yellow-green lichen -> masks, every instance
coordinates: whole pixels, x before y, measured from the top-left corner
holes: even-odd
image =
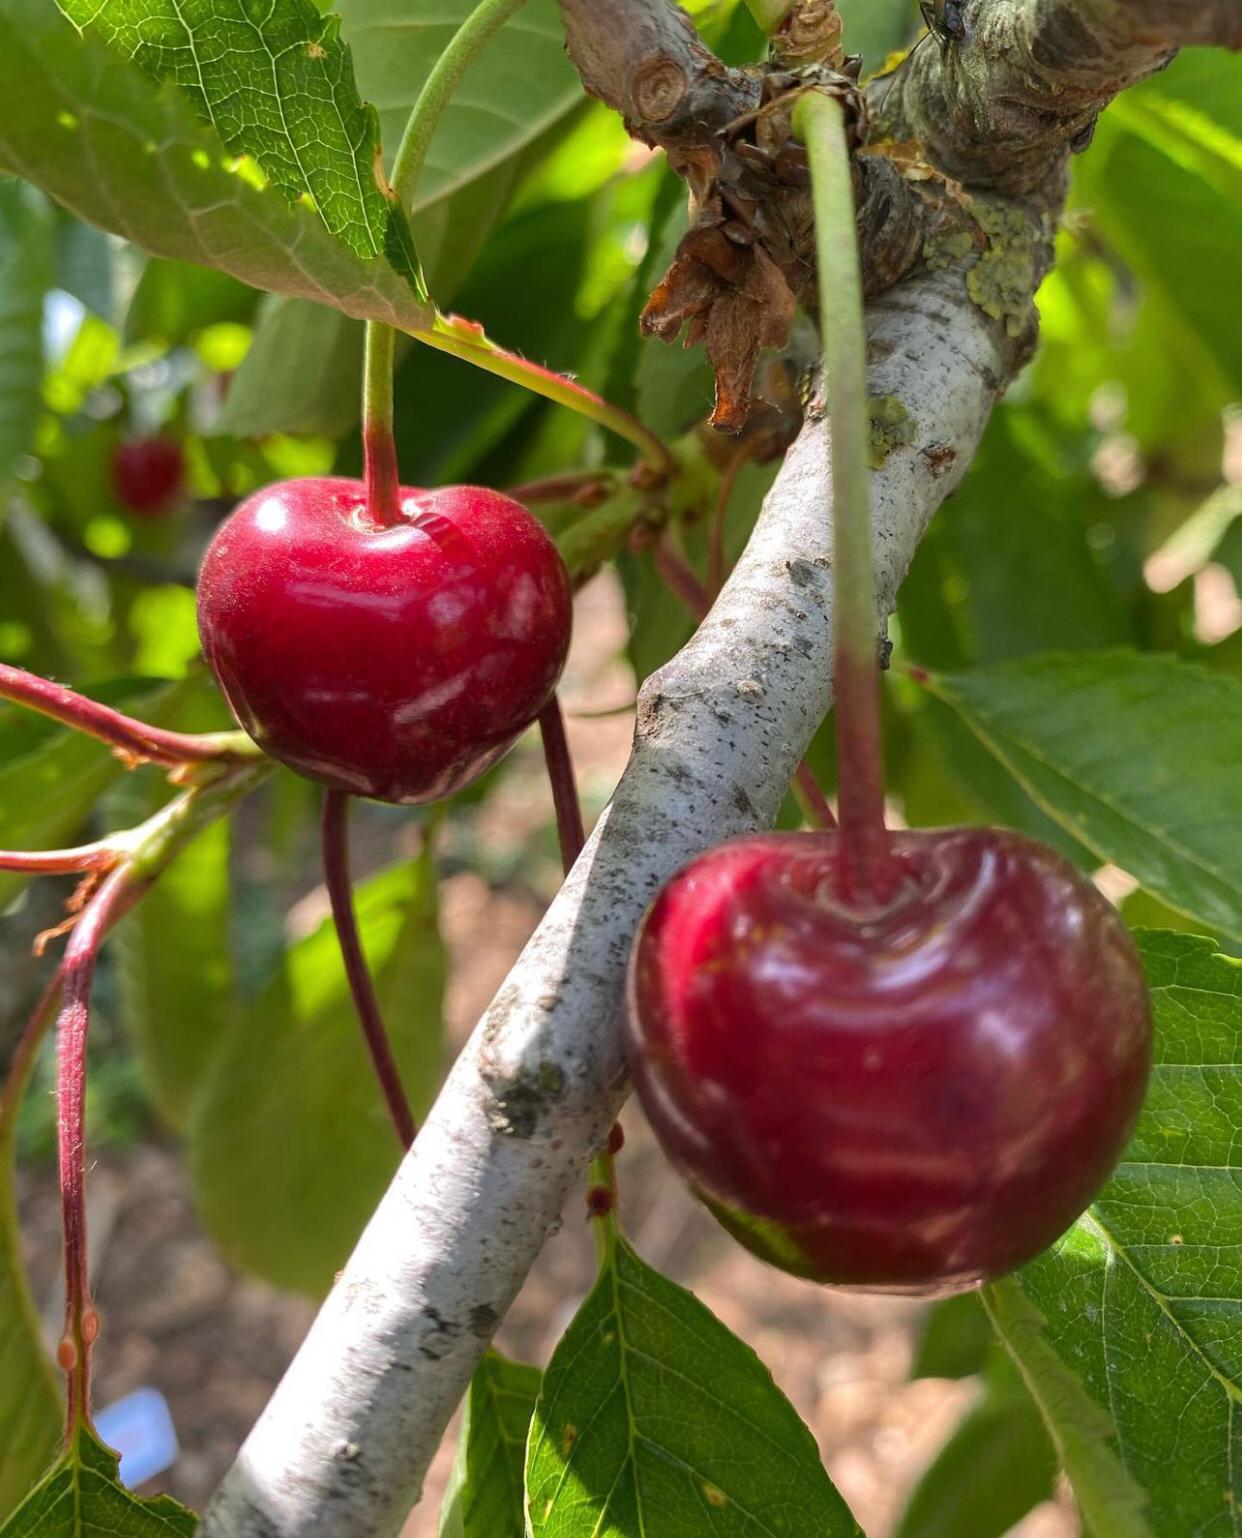
[[[959,228],[934,234],[925,241],[922,254],[925,263],[931,270],[944,270],[958,265],[967,259],[975,248],[974,238],[968,230]]]
[[[1004,323],[1009,336],[1019,337],[1028,329],[1033,319],[1032,305],[1036,282],[1036,231],[1020,209],[1003,203],[977,199],[972,209],[973,216],[988,239],[987,248],[976,265],[967,275],[967,286],[972,300],[985,314]]]
[[[870,399],[870,446],[869,461],[872,469],[878,470],[882,468],[890,455],[896,448],[910,444],[915,438],[915,425],[902,401],[894,396],[877,396]]]

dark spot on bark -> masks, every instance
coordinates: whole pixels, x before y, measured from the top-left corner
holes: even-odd
[[[953,445],[946,442],[938,442],[923,447],[922,452],[933,475],[938,478],[948,472],[955,464],[958,452]]]
[[[797,586],[802,588],[812,585],[815,579],[815,569],[813,563],[801,558],[797,558],[787,563],[787,568],[791,581]]]
[[[470,1318],[470,1328],[472,1333],[482,1339],[490,1339],[499,1322],[499,1316],[496,1310],[485,1304],[480,1304],[472,1308]]]
[[[748,818],[755,818],[756,812],[753,803],[744,789],[739,787],[733,794],[733,802],[738,811]]]

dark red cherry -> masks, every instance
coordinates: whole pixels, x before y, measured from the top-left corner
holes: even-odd
[[[664,887],[641,927],[631,962],[627,1010],[631,1064],[644,1108],[668,1154],[730,1230],[763,1259],[820,1281],[883,1290],[941,1293],[999,1276],[1038,1255],[1077,1219],[1117,1164],[1140,1108],[1150,1067],[1150,1003],[1137,955],[1124,925],[1092,884],[1049,849],[1010,832],[970,828],[890,834],[903,888],[887,910],[861,915],[836,901],[839,846],[836,833],[760,835],[725,844],[694,861]]]
[[[218,529],[203,561],[198,590],[199,630],[205,654],[239,722],[268,753],[320,783],[391,802],[423,803],[452,794],[497,762],[549,701],[564,665],[571,630],[571,589],[566,567],[541,525],[522,505],[494,491],[472,487],[400,491],[401,521],[381,528],[369,520],[363,483],[351,479],[309,478],[273,485],[244,501]]]
[[[185,458],[181,445],[173,439],[154,437],[121,443],[114,449],[112,460],[112,477],[115,494],[121,504],[141,517],[157,518],[168,512],[180,500],[185,488]]]

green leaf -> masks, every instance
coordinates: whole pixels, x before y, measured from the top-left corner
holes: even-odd
[[[340,18],[322,16],[310,0],[277,0],[260,10],[239,0],[59,0],[62,10],[84,32],[96,32],[157,82],[175,82],[232,154],[252,157],[271,185],[291,201],[309,196],[329,230],[361,258],[383,256],[417,286],[417,263],[405,218],[377,177],[380,146],[377,118],[363,103],[354,79],[349,50],[340,43]]]
[[[64,1415],[56,1378],[43,1343],[38,1313],[30,1291],[23,1262],[14,1184],[14,1168],[17,1115],[37,1057],[32,1052],[21,1081],[6,1085],[7,1094],[0,1106],[0,1360],[5,1366],[0,1378],[0,1522],[24,1498],[54,1456],[63,1430]],[[12,1108],[12,1116],[4,1115],[5,1102]]]
[[[1242,682],[1169,657],[1109,652],[1034,658],[957,675],[931,675],[927,687],[951,706],[1044,810],[1102,860],[1114,862],[1176,910],[1199,919],[1216,933],[1242,935]]]
[[[441,1512],[437,1538],[524,1538],[524,1465],[527,1437],[541,1382],[541,1373],[534,1367],[512,1362],[497,1352],[489,1350],[473,1375],[462,1421],[457,1452]]]
[[[526,1475],[529,1538],[707,1538],[836,1538],[860,1538],[860,1531],[822,1466],[814,1439],[756,1356],[689,1293],[648,1267],[619,1239],[602,1265],[599,1279],[553,1354],[532,1423]]]
[[[1204,366],[1217,368],[1236,391],[1242,379],[1242,329],[1225,319],[1237,315],[1236,254],[1242,235],[1242,131],[1237,124],[1212,118],[1212,108],[1228,97],[1228,83],[1214,95],[1198,90],[1200,72],[1220,75],[1222,66],[1206,56],[1180,60],[1161,85],[1125,93],[1102,117],[1094,146],[1075,176],[1075,206],[1090,213],[1093,226],[1158,300],[1169,337],[1166,346],[1184,341],[1198,350]],[[1223,68],[1232,70],[1232,93],[1242,92],[1242,73],[1235,59]]]
[[[940,1301],[928,1312],[918,1344],[910,1378],[960,1379],[973,1376],[982,1371],[987,1362],[993,1333],[974,1293],[967,1293]]]
[[[1038,1409],[1010,1360],[993,1344],[982,1401],[964,1417],[919,1482],[896,1529],[893,1538],[1001,1538],[1038,1505],[1053,1498],[1059,1463]],[[975,1302],[975,1316],[988,1323]]]
[[[101,231],[81,222],[63,210],[57,210],[55,241],[55,286],[70,294],[106,322],[112,323],[115,304],[115,293],[112,245]]]
[[[276,189],[255,187],[252,168],[231,158],[218,137],[203,127],[184,98],[167,86],[160,88],[93,33],[80,37],[50,0],[6,0],[0,14],[0,168],[28,179],[81,217],[157,255],[218,268],[257,288],[317,299],[355,316],[376,319],[408,330],[428,327],[432,316],[397,270],[383,257],[365,261],[327,231],[316,213],[302,203],[290,204]]]
[[[51,283],[53,270],[52,224],[46,204],[36,193],[18,183],[0,180],[0,489],[8,482],[18,457],[29,450],[41,407],[40,390],[43,362],[42,326],[44,293]]]
[[[1147,930],[1137,936],[1152,991],[1156,1026],[1156,1062],[1146,1107],[1124,1161],[1089,1213],[1041,1260],[985,1293],[987,1307],[1043,1409],[1095,1538],[1142,1533],[1168,1538],[1236,1533],[1242,1485],[1234,1448],[1242,1398],[1242,1163],[1242,964],[1215,954],[1212,942],[1198,936]],[[1146,1528],[1135,1515],[1139,1493],[1149,1505]]]
[[[73,840],[99,797],[126,771],[107,746],[21,707],[0,705],[0,848],[34,850],[59,847]],[[90,688],[91,696],[127,713],[150,719],[154,708],[167,696],[168,684],[121,680]],[[0,873],[0,908],[6,905],[29,879],[17,873]]]
[[[232,378],[224,407],[210,430],[213,434],[255,438],[275,433],[340,437],[351,429],[359,419],[364,338],[362,325],[335,310],[304,299],[278,298],[265,300],[257,320],[253,344]]]
[[[410,210],[421,249],[440,253],[433,290],[441,299],[454,285],[450,265],[469,266],[463,239],[473,246],[471,258],[514,188],[504,170],[583,102],[581,82],[565,56],[564,33],[557,0],[528,0],[473,62],[439,120]],[[358,84],[365,98],[377,104],[389,169],[417,94],[441,54],[477,0],[340,0],[342,33],[352,52]],[[487,179],[482,198],[470,195]],[[459,260],[444,259],[455,250]]]
[[[234,1019],[237,1003],[233,987],[229,946],[229,819],[221,819],[202,832],[164,871],[154,891],[120,924],[111,942],[118,967],[124,1023],[138,1046],[144,1083],[157,1109],[174,1128],[183,1127],[210,1065]],[[174,730],[194,732],[218,730],[231,724],[227,712],[205,673],[200,673],[177,695],[175,708],[161,711],[159,724]],[[110,822],[117,827],[133,826],[167,803],[170,794],[165,773],[151,768],[126,778],[109,797]]]
[[[118,1458],[82,1426],[77,1432],[73,1444],[0,1530],[0,1538],[192,1538],[198,1523],[193,1513],[166,1495],[144,1500],[134,1497],[118,1481]]]
[[[240,1012],[219,1053],[190,1120],[190,1159],[202,1218],[218,1244],[232,1260],[277,1285],[316,1295],[326,1292],[397,1166],[401,1152],[378,1089],[349,994],[331,917],[287,950],[282,969],[251,1006]],[[438,1086],[442,1064],[441,1005],[445,966],[436,920],[436,888],[430,856],[385,871],[357,887],[356,904],[363,944],[402,1076],[416,1114],[426,1107]]]

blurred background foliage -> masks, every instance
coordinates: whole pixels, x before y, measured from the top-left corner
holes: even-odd
[[[907,580],[893,625],[895,658],[953,671],[1040,653],[1126,647],[1170,653],[1242,678],[1242,60],[1203,52],[1185,56],[1105,112],[1089,152],[1077,158],[1055,268],[1040,291],[1041,348],[997,412],[966,483],[938,515]],[[226,718],[199,665],[192,580],[212,528],[248,490],[285,475],[358,470],[359,324],[304,301],[264,298],[221,273],[152,258],[79,222],[25,185],[0,180],[0,657],[184,728],[208,729]],[[391,1135],[357,1049],[342,975],[323,923],[286,921],[314,863],[316,800],[312,787],[284,774],[232,827],[211,830],[125,926],[101,977],[91,1096],[93,1137],[127,1140],[157,1121],[187,1137],[203,1218],[229,1258],[280,1285],[319,1294],[347,1252],[394,1162]],[[685,223],[682,185],[581,91],[563,55],[555,0],[531,0],[523,27],[477,64],[439,130],[413,219],[436,302],[484,323],[492,337],[627,404],[670,440],[694,429],[710,406],[711,380],[702,355],[639,340],[635,317]],[[475,821],[506,767],[446,809],[434,843],[427,814],[368,808],[374,844],[405,855],[364,882],[358,897],[367,948],[384,992],[402,992],[398,1048],[416,1103],[429,1102],[446,1058],[440,1017],[446,967],[437,929],[436,876],[468,866],[495,884],[522,880],[547,896],[557,884],[551,829],[522,854],[498,853],[474,836]],[[450,358],[411,345],[399,361],[398,448],[407,484],[470,480],[501,486],[614,461],[619,449],[584,421]],[[134,820],[167,793],[154,770],[126,777],[105,751],[38,720],[0,710],[0,845],[53,845]],[[997,820],[1040,833],[1093,863],[1026,798],[955,714],[895,672],[886,696],[893,809],[913,825]],[[1020,1383],[963,1321],[966,1343],[945,1376],[981,1373],[986,1395],[929,1477],[957,1489],[983,1441],[1003,1470],[1020,1463],[1026,1481],[992,1480],[999,1505],[968,1532],[998,1533],[1051,1488],[1052,1464]],[[339,9],[363,96],[378,105],[389,152],[429,65],[469,5],[442,4],[443,24],[392,32],[372,0],[342,0]],[[688,637],[694,621],[661,580],[648,550],[618,555],[638,680]],[[4,971],[16,982],[0,1011],[2,1059],[29,992],[28,938],[49,914],[42,891],[4,877]],[[117,485],[117,447],[157,437],[180,446],[185,484],[164,507],[139,511]],[[872,71],[916,34],[917,7],[908,0],[841,0],[849,43]],[[696,21],[730,63],[757,59],[762,39],[736,0],[696,0]],[[747,466],[729,500],[728,554],[742,546],[773,469]],[[690,507],[668,536],[704,576],[709,502]],[[50,1099],[32,1094],[20,1134],[26,1156],[51,1156]],[[1176,928],[1185,922],[1142,891],[1122,892],[1130,916]],[[900,1533],[930,1536],[945,1502],[918,1496]],[[287,1108],[276,1149],[265,1111],[278,1093]],[[831,785],[832,748],[822,732],[811,760]]]

